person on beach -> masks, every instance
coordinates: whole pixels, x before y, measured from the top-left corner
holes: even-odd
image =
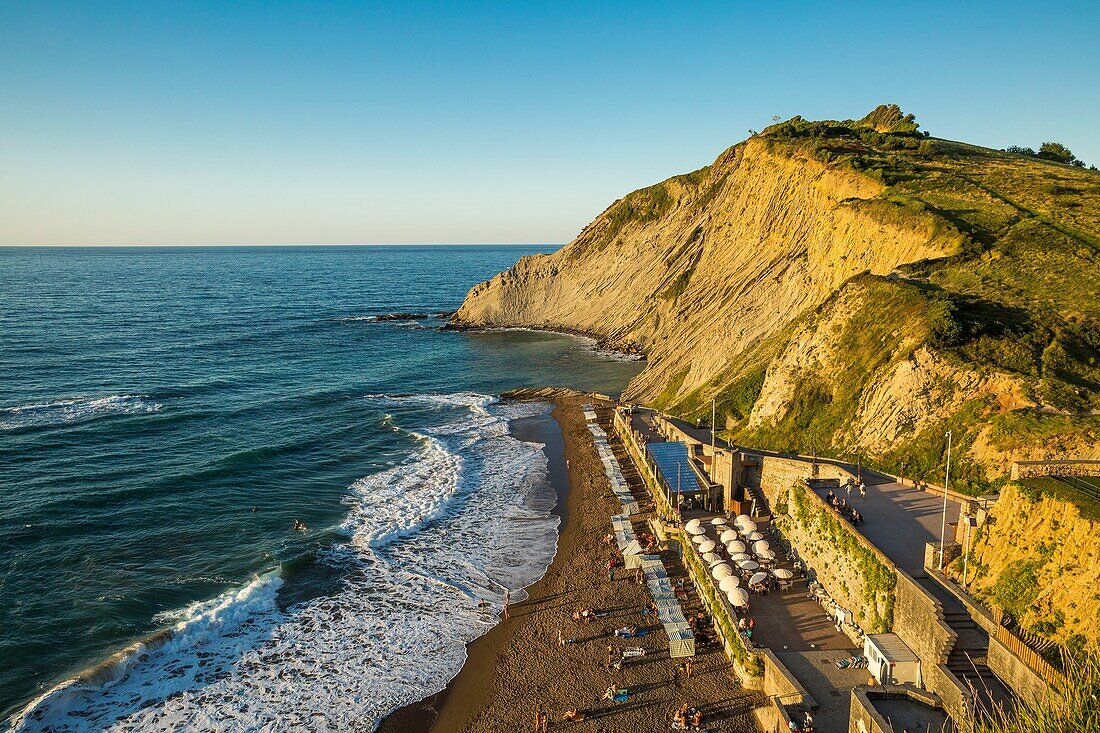
[[[510,591],[506,590],[505,600],[503,610],[503,620],[509,620],[510,600]]]
[[[578,708],[575,706],[565,711],[562,718],[563,721],[572,722],[579,722],[585,720],[584,715],[579,712]]]
[[[613,659],[614,649],[613,645],[609,643],[606,648],[607,656],[607,661],[605,666],[609,668],[613,665]]]
[[[563,632],[562,628],[559,627],[558,632],[558,640],[559,646],[564,648],[566,645],[566,641]]]

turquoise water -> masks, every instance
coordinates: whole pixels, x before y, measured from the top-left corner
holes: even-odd
[[[507,267],[534,247],[422,247],[0,250],[0,671],[0,709],[16,715],[38,695],[46,698],[15,723],[20,729],[241,728],[281,729],[320,710],[332,727],[368,726],[390,708],[440,688],[462,662],[462,642],[484,631],[505,587],[519,587],[540,575],[553,551],[556,525],[542,452],[509,436],[507,421],[545,409],[498,404],[491,396],[514,386],[553,384],[618,393],[640,366],[598,353],[583,340],[540,332],[443,332],[439,318],[377,322],[371,317],[392,312],[435,313],[455,309],[470,286]],[[78,686],[54,687],[162,628],[174,634],[115,660]]]

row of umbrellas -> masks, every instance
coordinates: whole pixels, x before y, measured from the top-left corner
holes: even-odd
[[[750,549],[760,559],[772,560],[776,558],[768,543],[758,531],[758,527],[748,515],[739,515],[734,521],[736,529],[729,527],[727,521],[720,517],[712,519],[710,523],[717,529],[722,528],[719,540],[730,555],[730,562],[736,563],[742,571],[757,571],[761,565],[746,551]],[[734,573],[733,568],[716,553],[719,544],[706,537],[706,529],[700,519],[692,519],[684,527],[709,566],[711,574],[718,582],[718,586],[734,607],[743,608],[748,606],[749,592],[741,586],[741,578]],[[752,586],[767,580],[768,576],[766,572],[756,572],[748,579],[748,585]],[[793,577],[792,571],[781,568],[771,571],[776,578],[789,579]]]

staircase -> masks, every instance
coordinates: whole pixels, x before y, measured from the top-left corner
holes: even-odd
[[[924,575],[915,579],[942,603],[945,623],[956,633],[957,638],[947,660],[947,668],[962,684],[973,691],[977,708],[976,717],[990,716],[996,708],[1007,711],[1012,703],[1012,694],[986,664],[989,644],[988,633],[976,623],[960,602],[933,579]]]

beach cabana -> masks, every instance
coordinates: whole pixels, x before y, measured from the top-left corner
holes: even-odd
[[[755,542],[764,539],[764,537],[761,533],[757,531],[753,531],[746,535],[745,539],[751,542]]]
[[[749,578],[748,585],[750,586],[765,582],[767,579],[767,574],[763,572],[756,572]]]
[[[743,522],[752,522],[751,517],[745,514],[741,514],[736,517],[734,521],[736,525],[740,526]]]
[[[755,532],[758,528],[757,524],[751,520],[746,520],[737,524],[737,525],[743,533]]]
[[[716,554],[712,552],[703,554],[703,561],[709,564],[707,565],[712,565],[718,562],[722,562],[722,558]]]
[[[731,560],[735,562],[749,561],[753,559],[751,555],[743,552],[738,553],[731,553]]]
[[[696,534],[691,537],[691,541],[697,545],[700,545],[705,542],[709,541],[705,534],[701,533],[700,534]]]
[[[712,575],[716,580],[720,581],[733,575],[733,572],[729,565],[722,563],[713,567],[711,571]]]
[[[758,553],[763,550],[770,549],[770,543],[766,540],[757,540],[752,544],[753,551]]]
[[[695,650],[694,635],[689,625],[686,622],[682,624],[668,625],[665,628],[669,638],[669,649],[670,657],[675,658],[690,657],[695,655]]]
[[[727,525],[727,520],[721,517],[716,517],[711,520],[711,525],[716,526]]]
[[[740,569],[748,571],[755,571],[760,567],[758,562],[751,560],[744,560],[737,563]]]
[[[644,551],[639,542],[634,538],[623,548],[622,552],[624,559],[624,566],[628,569],[640,568]]]
[[[781,579],[790,579],[794,577],[793,571],[784,568],[780,568],[772,571],[772,573],[776,578]]]
[[[745,553],[747,549],[747,545],[739,540],[734,540],[726,542],[726,549],[731,554]]]
[[[699,544],[698,548],[701,553],[713,552],[717,546],[715,542],[711,540],[706,540]]]
[[[766,560],[770,561],[774,560],[776,556],[773,550],[768,549],[764,549],[756,552],[756,557],[760,560]]]
[[[739,535],[735,530],[731,529],[725,529],[721,534],[719,538],[723,544],[739,540]]]
[[[694,530],[701,527],[701,520],[697,518],[688,521],[685,526],[685,529],[690,532],[695,533]]]

